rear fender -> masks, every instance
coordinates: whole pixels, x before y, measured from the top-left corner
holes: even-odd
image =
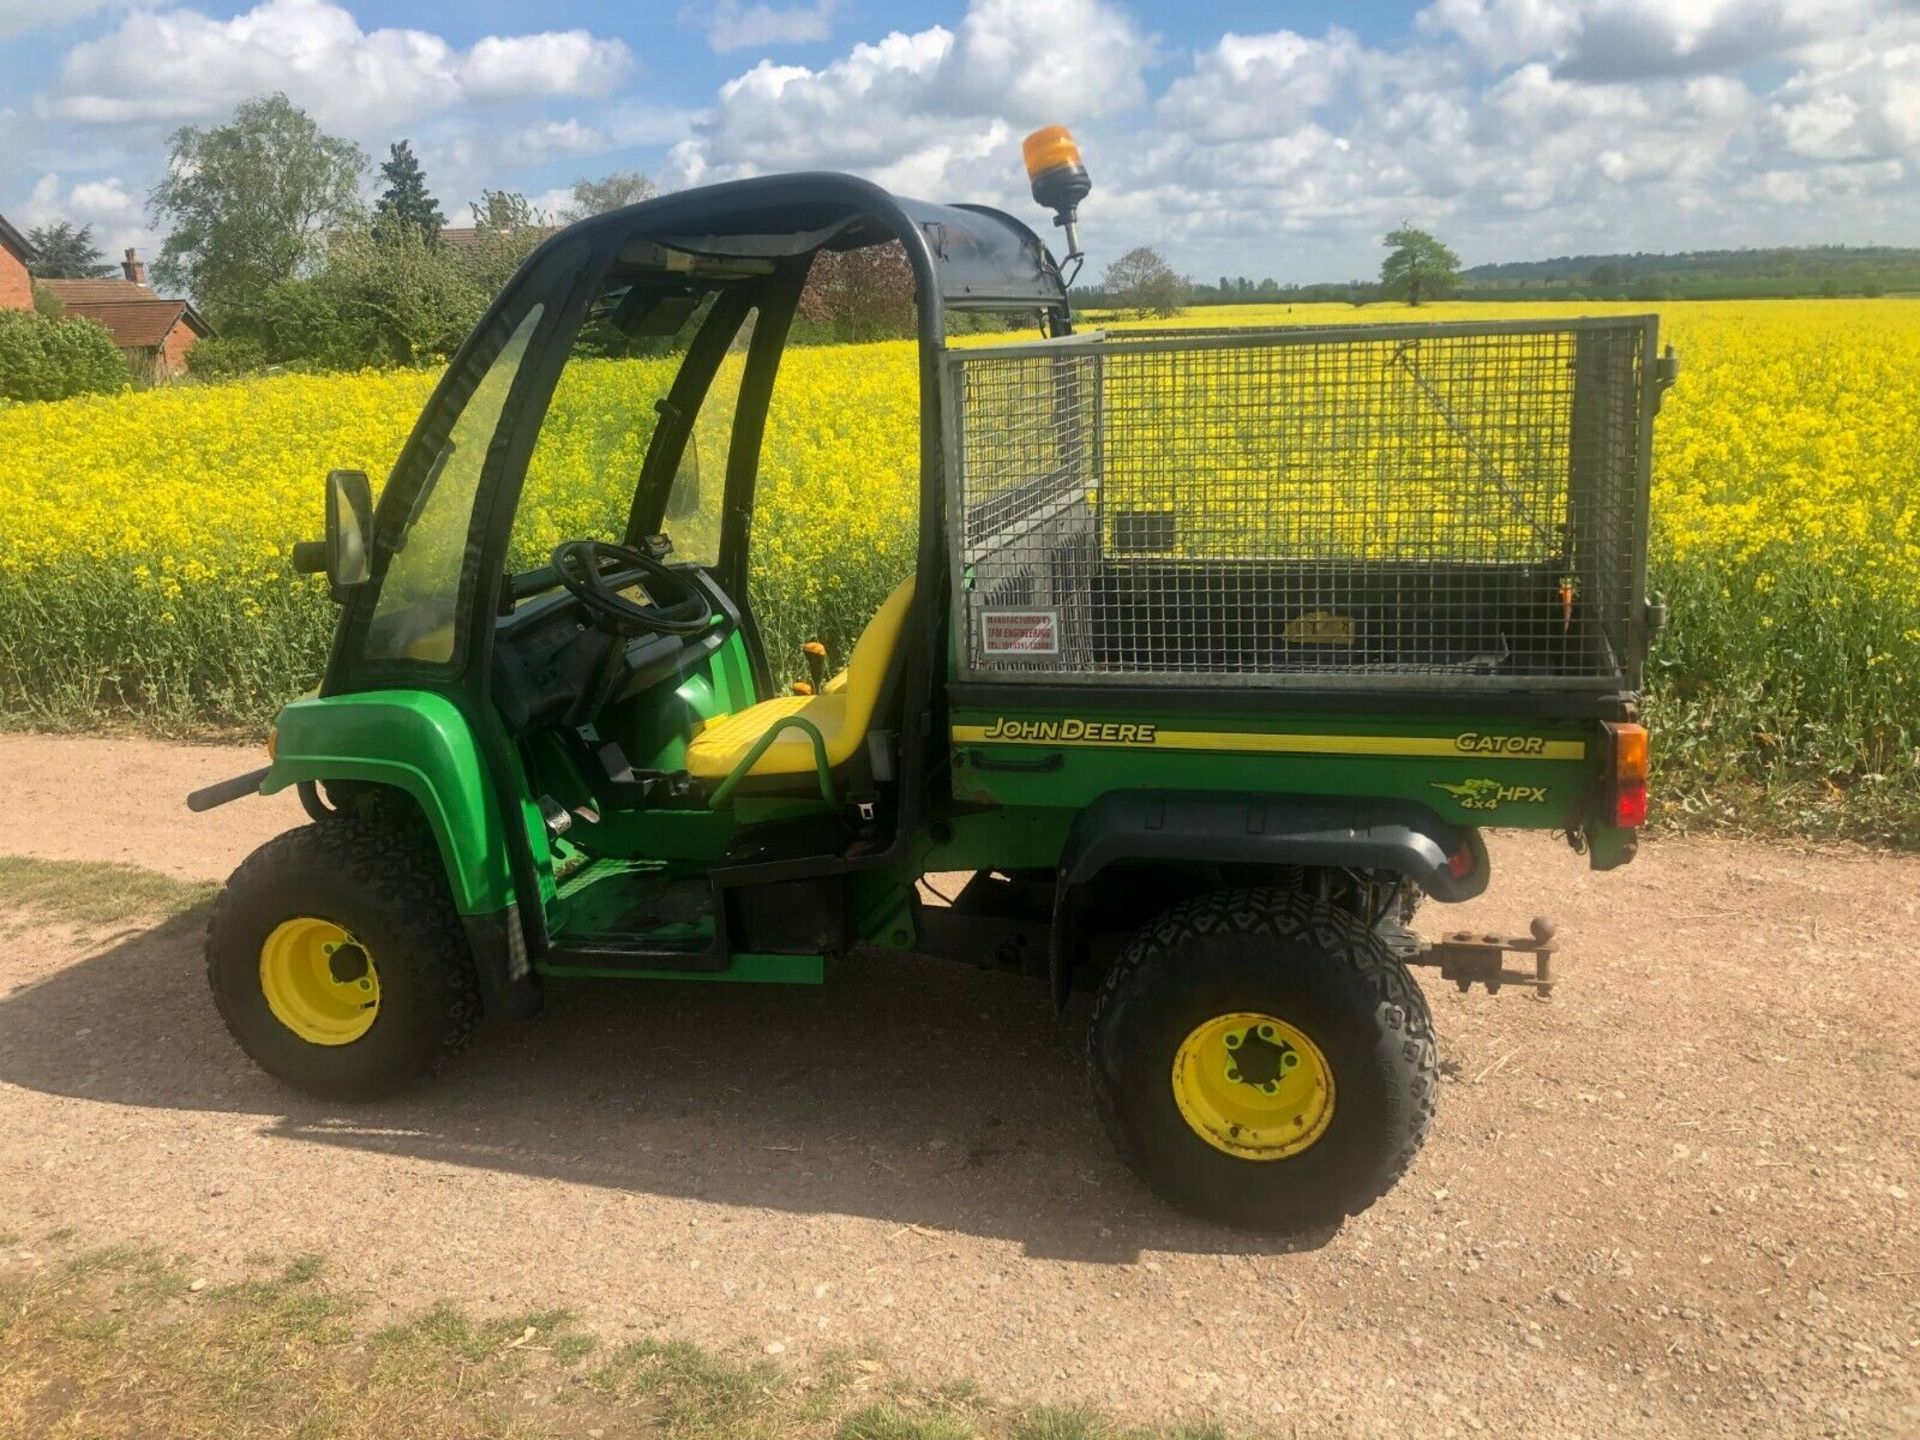
[[[1051,966],[1056,1002],[1063,1001],[1071,963],[1066,931],[1070,892],[1113,864],[1144,861],[1292,865],[1388,870],[1413,880],[1438,901],[1457,902],[1482,894],[1490,877],[1486,849],[1477,829],[1450,824],[1424,804],[1395,799],[1132,790],[1108,793],[1082,812],[1073,823],[1060,857],[1052,927]]]
[[[515,903],[506,839],[480,751],[466,719],[451,701],[427,691],[383,690],[299,700],[283,708],[276,726],[273,762],[259,788],[264,795],[301,782],[353,780],[385,785],[404,792],[415,801],[436,839],[457,911],[465,917],[501,911]]]

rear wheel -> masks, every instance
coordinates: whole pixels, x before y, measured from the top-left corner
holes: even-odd
[[[207,936],[208,979],[217,1007],[235,1041],[263,1070],[308,1093],[329,1100],[364,1101],[396,1092],[425,1074],[465,1042],[480,1016],[472,955],[449,895],[433,838],[418,824],[341,818],[287,832],[262,846],[238,868],[216,901]]]
[[[1175,906],[1138,934],[1102,981],[1090,1036],[1093,1089],[1103,1121],[1128,1165],[1169,1202],[1210,1220],[1262,1231],[1296,1234],[1320,1230],[1364,1209],[1399,1180],[1426,1136],[1436,1099],[1436,1059],[1430,1015],[1417,985],[1361,920],[1298,893],[1255,888],[1214,892]]]

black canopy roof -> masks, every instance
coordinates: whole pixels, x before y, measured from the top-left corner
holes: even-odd
[[[938,204],[902,198],[858,177],[830,172],[809,172],[744,179],[673,193],[577,223],[547,243],[554,244],[576,236],[602,243],[614,238],[624,248],[647,243],[683,253],[717,258],[772,259],[808,254],[821,248],[847,250],[899,238],[925,290],[929,285],[941,304],[953,308],[1046,308],[1064,311],[1068,305],[1058,269],[1036,232],[1008,214],[983,206]]]

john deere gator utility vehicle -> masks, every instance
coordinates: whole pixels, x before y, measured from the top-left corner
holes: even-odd
[[[1077,980],[1095,986],[1090,1049],[1093,1103],[1128,1163],[1170,1202],[1224,1222],[1282,1232],[1321,1228],[1372,1203],[1410,1164],[1435,1108],[1434,1028],[1408,963],[1431,962],[1455,982],[1550,984],[1551,931],[1418,945],[1405,924],[1417,896],[1460,902],[1488,883],[1481,825],[1563,831],[1599,870],[1631,858],[1647,797],[1635,692],[1654,611],[1642,591],[1650,424],[1666,378],[1650,318],[1122,334],[1075,329],[1063,276],[1087,176],[1064,130],[1028,142],[1036,196],[1067,228],[1064,260],[1007,213],[906,200],[845,174],[775,175],[675,193],[570,226],[533,253],[450,364],[378,498],[360,472],[326,477],[326,540],[297,547],[295,566],[326,573],[341,614],[320,690],[279,714],[266,768],[195,795],[196,808],[297,785],[313,822],[263,845],[229,880],[208,928],[208,973],[220,1014],[257,1064],[311,1094],[350,1101],[393,1093],[458,1048],[482,1015],[528,1016],[552,977],[819,984],[854,946],[1028,969],[1063,1003]],[[756,495],[777,379],[804,284],[822,253],[901,246],[917,301],[918,517],[913,563],[842,656],[767,653],[751,596],[771,588]],[[784,479],[819,527],[841,523],[826,496],[862,495],[898,477],[878,473]],[[1028,317],[1040,339],[948,342],[958,312]],[[919,885],[933,872],[972,874],[943,904]]]

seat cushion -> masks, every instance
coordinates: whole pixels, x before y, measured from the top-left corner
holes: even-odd
[[[911,605],[915,585],[910,577],[897,587],[874,615],[856,644],[846,669],[825,684],[822,695],[773,698],[708,723],[689,744],[685,761],[688,772],[701,780],[722,780],[729,776],[766,731],[779,720],[798,715],[813,724],[823,735],[829,768],[837,768],[855,755],[869,729]],[[754,777],[810,774],[815,768],[812,740],[803,730],[792,728],[782,731],[751,769]]]
[[[851,733],[845,724],[846,706],[842,693],[810,697],[792,696],[768,700],[710,722],[688,745],[685,760],[687,771],[698,779],[717,781],[729,776],[764,733],[778,720],[800,714],[820,730],[826,745],[829,767],[836,767],[852,756],[865,732]],[[751,773],[756,776],[812,774],[815,768],[813,744],[804,731],[792,727],[782,732],[757,761]]]

